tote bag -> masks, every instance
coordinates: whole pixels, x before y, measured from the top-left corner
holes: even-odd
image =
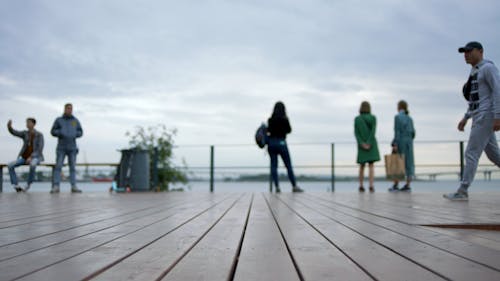
[[[394,179],[403,180],[405,177],[405,162],[404,155],[395,153],[394,154],[390,154],[384,155],[385,162],[386,178],[390,180],[396,180]]]

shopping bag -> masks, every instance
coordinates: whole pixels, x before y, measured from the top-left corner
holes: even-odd
[[[390,180],[403,180],[405,177],[405,162],[404,155],[395,153],[391,154],[384,155],[385,162],[386,178]]]

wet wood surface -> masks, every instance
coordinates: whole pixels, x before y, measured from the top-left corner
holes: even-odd
[[[0,194],[0,280],[500,280],[500,232],[484,226],[500,226],[500,193],[472,193],[469,202],[450,202],[435,193],[394,194],[381,192],[372,194],[342,193],[224,193],[172,192],[127,194],[87,193],[80,194],[10,193]],[[454,228],[440,228],[450,225]]]

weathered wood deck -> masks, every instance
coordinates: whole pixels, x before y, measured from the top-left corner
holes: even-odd
[[[251,194],[199,193],[174,193],[113,194],[95,193],[73,195],[66,193],[55,195],[36,193],[18,194],[12,193],[0,194],[0,280],[455,280],[500,280],[500,231],[427,227],[422,225],[500,224],[500,193],[474,194],[469,202],[447,202],[437,194],[389,194],[323,193],[283,194],[255,193]]]

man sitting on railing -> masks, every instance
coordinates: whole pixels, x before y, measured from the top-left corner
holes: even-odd
[[[39,163],[43,161],[43,152],[44,141],[42,133],[34,129],[37,121],[33,118],[27,118],[26,122],[26,126],[28,130],[20,131],[13,129],[12,124],[12,120],[8,120],[7,126],[10,133],[15,136],[23,139],[23,146],[18,156],[18,159],[8,164],[11,183],[14,189],[18,192],[28,191],[30,189],[31,185],[34,180],[36,167]],[[27,185],[24,189],[19,186],[16,173],[15,172],[15,168],[21,165],[25,165],[26,164],[30,165],[30,170]]]

